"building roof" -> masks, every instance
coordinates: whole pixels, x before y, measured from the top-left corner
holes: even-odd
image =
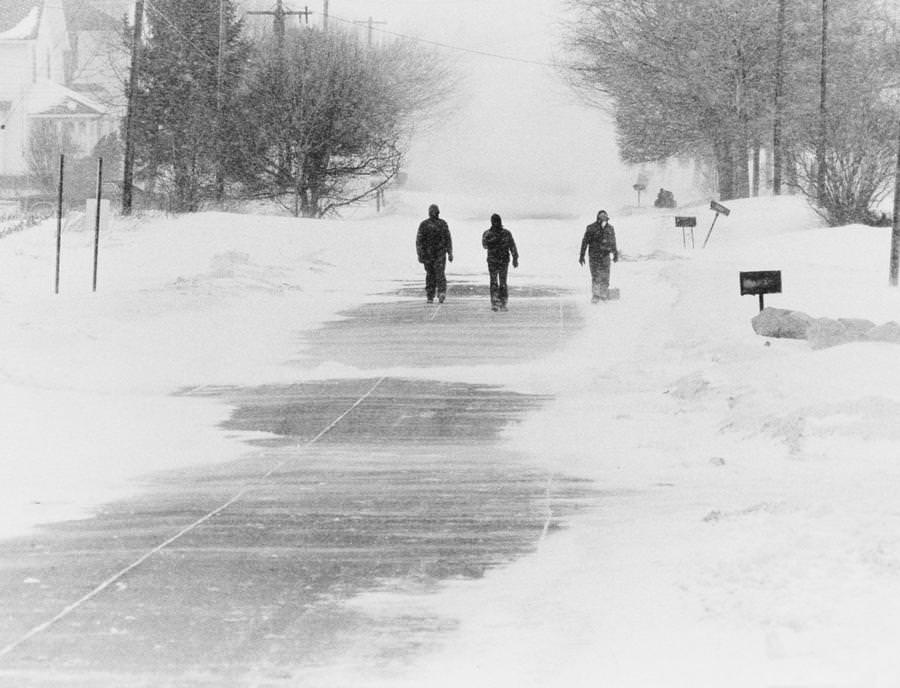
[[[63,5],[68,30],[72,32],[93,31],[119,31],[121,27],[120,22],[109,14],[99,9],[88,0],[64,0]]]
[[[44,4],[41,0],[0,0],[0,40],[27,40],[35,37],[41,10]],[[107,12],[100,9],[90,0],[53,0],[62,3],[68,31],[72,32],[91,31],[117,31],[121,28],[118,19]]]
[[[35,37],[37,32],[40,17],[40,13],[43,3],[37,0],[0,0],[0,40],[27,40]]]
[[[61,116],[99,116],[107,113],[108,109],[88,96],[48,80],[40,80],[31,87],[27,96],[27,114],[32,117]]]

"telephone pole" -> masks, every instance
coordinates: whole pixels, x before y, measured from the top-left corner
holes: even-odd
[[[224,185],[223,140],[224,136],[223,107],[224,89],[223,85],[224,77],[224,57],[226,46],[226,34],[227,28],[225,12],[225,0],[219,0],[219,15],[216,96],[216,126],[217,130],[216,155],[216,198],[219,203],[224,199]]]
[[[371,47],[373,42],[373,33],[374,25],[377,24],[383,25],[388,22],[382,21],[374,21],[371,16],[365,21],[356,21],[352,23],[359,25],[366,25],[368,28],[368,33],[367,42],[369,47]]]
[[[124,162],[122,200],[121,211],[123,215],[131,215],[133,202],[134,142],[134,129],[135,107],[137,92],[136,84],[139,72],[140,47],[142,35],[142,28],[144,9],[144,0],[136,0],[132,50],[129,81],[128,86],[126,119],[124,137]]]
[[[285,17],[295,15],[304,19],[308,25],[309,19],[309,15],[313,13],[306,7],[301,11],[285,10],[283,6],[283,0],[276,0],[276,6],[274,10],[260,11],[249,11],[245,14],[256,15],[272,15],[276,39],[279,49],[283,46],[285,34]]]
[[[323,0],[323,31],[327,32],[328,28],[329,10],[329,0]]]
[[[784,50],[786,23],[786,0],[779,0],[777,16],[777,36],[774,103],[775,109],[773,132],[773,195],[781,195],[783,158],[782,129],[784,95],[783,91],[784,79]]]
[[[828,29],[828,13],[827,0],[822,0],[821,58],[820,77],[819,129],[816,154],[817,168],[816,188],[818,202],[822,203],[825,194],[826,176],[827,103],[827,51]]]
[[[898,287],[898,273],[900,273],[900,126],[898,126],[897,157],[897,161],[895,175],[895,183],[893,212],[890,266],[890,275],[889,280],[890,286]]]

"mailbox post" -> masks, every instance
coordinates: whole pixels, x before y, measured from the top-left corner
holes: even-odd
[[[683,245],[686,249],[686,233],[688,227],[690,230],[692,241],[692,248],[694,248],[694,238],[693,229],[696,225],[696,216],[675,216],[675,226],[682,228],[683,240]]]
[[[781,293],[782,289],[781,278],[781,271],[749,271],[747,272],[740,272],[740,290],[741,295],[758,295],[760,312],[764,309],[764,294],[769,293]]]
[[[730,209],[725,206],[720,204],[715,201],[711,201],[710,205],[710,209],[716,213],[710,228],[703,243],[703,248],[705,248],[707,244],[716,222],[720,214],[727,216],[731,213]]]
[[[633,189],[637,192],[637,204],[639,208],[640,206],[641,192],[646,189],[646,185],[639,181],[633,185]]]

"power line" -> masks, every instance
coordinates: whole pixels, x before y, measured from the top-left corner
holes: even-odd
[[[467,48],[399,33],[384,29],[373,28],[372,30],[376,31],[415,42],[431,45],[454,51],[461,52],[526,64],[548,67],[557,67],[558,65],[550,62],[520,58],[474,49]],[[332,15],[328,18],[351,25],[356,25],[357,22]]]

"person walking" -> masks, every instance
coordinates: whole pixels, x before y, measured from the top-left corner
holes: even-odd
[[[436,204],[431,204],[428,211],[429,217],[421,222],[418,229],[416,240],[416,248],[419,262],[424,265],[426,276],[425,286],[427,302],[432,303],[436,294],[440,303],[444,302],[446,294],[446,278],[445,273],[446,261],[453,262],[452,239],[447,222],[439,217],[440,210]]]
[[[584,265],[586,250],[589,254],[589,263],[592,280],[592,304],[608,298],[609,294],[610,268],[611,270],[610,255],[613,262],[618,262],[618,253],[614,228],[609,222],[609,217],[605,210],[600,210],[594,223],[587,226],[581,245],[579,261],[580,265]]]
[[[509,263],[511,257],[513,267],[517,269],[519,255],[511,232],[503,227],[501,217],[494,213],[491,217],[491,227],[482,234],[482,245],[487,251],[487,262],[489,272],[491,305],[493,312],[498,310],[507,311],[508,292],[507,279]]]

